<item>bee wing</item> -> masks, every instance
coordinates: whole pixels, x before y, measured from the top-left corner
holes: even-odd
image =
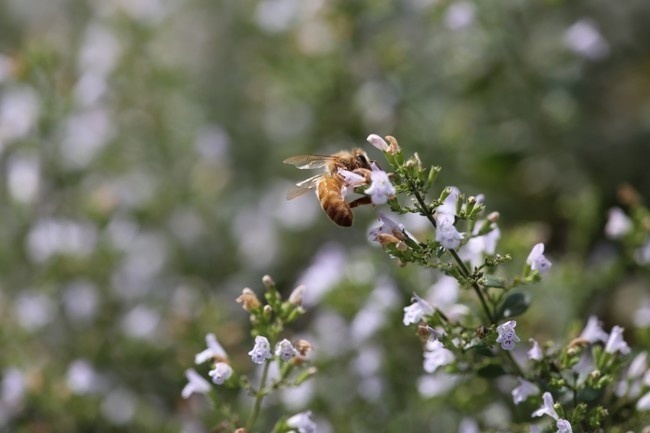
[[[288,191],[286,197],[288,201],[295,198],[314,189],[318,184],[318,183],[323,176],[322,174],[318,174],[302,181],[298,183]]]
[[[300,155],[288,158],[283,161],[286,165],[287,164],[293,165],[300,169],[314,169],[323,167],[334,158],[332,156],[322,155]]]

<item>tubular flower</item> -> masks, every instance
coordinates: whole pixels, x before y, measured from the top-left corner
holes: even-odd
[[[391,198],[395,196],[396,191],[389,178],[387,173],[380,169],[375,163],[372,164],[371,179],[371,185],[365,190],[365,194],[370,195],[373,204],[376,205],[384,204]]]
[[[520,341],[519,337],[516,334],[514,329],[516,326],[516,321],[511,320],[498,326],[497,329],[498,336],[496,340],[497,343],[500,343],[503,350],[513,350],[516,343]]]
[[[185,371],[185,375],[188,380],[188,382],[183,389],[181,393],[182,397],[186,399],[190,397],[194,393],[198,393],[205,394],[210,391],[211,387],[208,381],[207,381],[202,377],[193,369],[189,369]]]
[[[254,363],[261,364],[272,357],[270,344],[267,338],[262,336],[257,336],[255,339],[255,344],[253,349],[248,353]]]
[[[412,304],[404,308],[404,315],[403,322],[406,327],[410,324],[415,324],[419,323],[423,316],[432,314],[434,310],[432,306],[427,302],[414,293],[412,300]]]
[[[550,270],[552,264],[544,255],[544,243],[537,243],[532,249],[528,257],[526,262],[532,270],[535,270],[542,274]]]

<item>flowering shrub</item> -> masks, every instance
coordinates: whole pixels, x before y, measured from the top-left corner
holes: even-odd
[[[417,154],[407,157],[395,138],[372,135],[367,140],[384,153],[390,169],[383,171],[374,162],[370,179],[345,170],[332,174],[342,179],[344,187],[369,196],[374,205],[385,205],[395,215],[395,219],[383,212],[378,213],[380,225],[369,231],[369,239],[380,245],[396,265],[436,269],[460,288],[474,295],[475,303],[450,305],[445,301],[429,302],[423,294],[413,293],[411,304],[403,307],[403,326],[414,326],[422,345],[424,371],[432,375],[441,371],[465,380],[478,376],[494,383],[508,383],[495,388],[511,395],[513,406],[528,404],[536,408],[510,425],[508,431],[615,432],[643,428],[645,412],[650,411],[650,371],[647,364],[647,352],[633,352],[624,338],[624,328],[615,326],[607,333],[595,316],[590,317],[580,335],[569,335],[565,341],[540,343],[529,337],[524,356],[513,355],[521,342],[516,330],[517,318],[525,314],[531,306],[531,297],[517,289],[537,282],[553,268],[542,243],[534,244],[519,273],[510,276],[503,266],[514,259],[510,255],[497,252],[501,233],[498,227],[499,214],[495,211],[485,216],[486,202],[483,196],[468,196],[454,187],[444,187],[435,195],[438,167],[425,168]],[[281,299],[271,278],[265,277],[267,303],[264,307],[249,288],[237,299],[250,314],[255,345],[249,354],[253,363],[264,365],[259,386],[253,387],[248,379],[241,377],[236,386],[248,392],[255,400],[246,424],[231,416],[224,421],[228,427],[239,432],[254,431],[263,397],[282,386],[298,386],[316,370],[306,368],[304,347],[312,347],[306,342],[293,344],[287,339],[278,341],[285,327],[304,312],[301,305],[304,287],[298,287],[286,302]],[[197,355],[197,362],[212,360],[212,370],[208,373],[216,385],[226,384],[233,374],[225,353],[212,334],[207,334],[208,349]],[[317,431],[309,410],[277,421],[272,432],[297,431],[301,433]],[[620,210],[611,211],[606,231],[614,239],[627,235],[634,226]],[[419,215],[428,221],[430,229],[417,238],[396,218],[408,213]],[[211,389],[207,381],[188,369],[189,382],[183,391],[184,398],[191,393],[206,393]],[[477,422],[467,419],[461,424],[460,432],[480,431]],[[279,363],[276,376],[268,383],[271,363]],[[522,335],[530,334],[525,328],[517,331]],[[412,363],[420,363],[419,359],[408,359]],[[289,378],[294,369],[297,376]]]

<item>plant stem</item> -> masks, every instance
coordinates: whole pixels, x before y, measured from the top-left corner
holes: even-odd
[[[409,186],[420,207],[422,212],[432,224],[435,230],[437,226],[436,222],[432,215],[428,210],[428,208],[423,198],[415,186],[411,179],[408,179]],[[496,325],[496,321],[489,308],[480,287],[476,282],[472,282],[472,287],[479,299],[486,315],[490,322]],[[447,249],[459,266],[465,277],[469,278],[471,275],[465,264],[454,249]]]
[[[256,393],[256,397],[253,409],[249,420],[246,429],[247,432],[252,432],[252,428],[255,423],[260,411],[262,401],[265,395],[265,388],[269,370],[272,359],[270,359],[265,361],[265,363],[259,387]]]

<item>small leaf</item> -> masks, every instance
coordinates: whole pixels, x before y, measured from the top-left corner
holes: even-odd
[[[506,374],[505,370],[498,364],[488,364],[478,369],[477,373],[480,377],[487,378],[495,378]]]
[[[527,294],[521,293],[512,293],[507,297],[501,305],[499,309],[497,314],[498,318],[509,318],[518,316],[524,313],[528,308],[531,301],[531,297]]]

